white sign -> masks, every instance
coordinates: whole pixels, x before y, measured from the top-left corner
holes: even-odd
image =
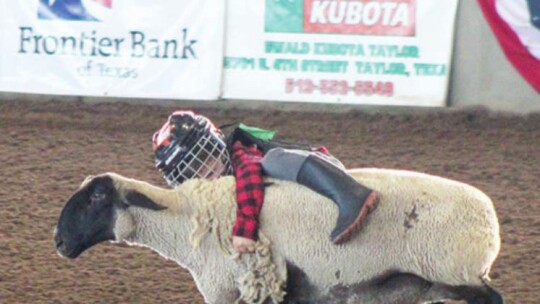
[[[55,94],[134,97],[192,99],[216,99],[220,93],[224,29],[224,1],[214,0],[150,1],[136,0],[23,0],[19,1],[2,1],[0,13],[0,91]]]
[[[224,98],[369,104],[435,106],[444,106],[447,93],[455,18],[458,0],[438,1],[426,0],[316,0],[229,0],[227,10],[227,25],[224,67]]]

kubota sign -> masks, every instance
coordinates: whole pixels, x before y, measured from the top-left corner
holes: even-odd
[[[347,34],[380,35],[415,36],[416,12],[416,0],[381,0],[377,1],[371,0],[296,0],[288,1],[280,0],[267,0],[266,21],[266,32],[326,33]],[[271,1],[272,5],[267,4]]]

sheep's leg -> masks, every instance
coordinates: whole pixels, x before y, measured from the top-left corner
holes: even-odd
[[[484,282],[484,286],[476,287],[478,286],[459,286],[454,289],[456,293],[463,297],[467,304],[504,304],[503,298],[498,291],[488,285]]]
[[[447,301],[454,300],[462,300],[463,298],[454,292],[452,287],[442,284],[436,283],[432,283],[431,287],[422,295],[420,302],[422,303],[439,304],[443,304]]]
[[[331,303],[350,303],[351,301],[355,303],[384,304],[388,303],[401,304],[437,303],[444,299],[455,299],[454,295],[450,291],[424,279],[415,275],[407,273],[396,273],[372,281],[365,285],[351,286],[347,289],[339,288],[335,288],[324,300],[318,302]]]
[[[230,275],[229,269],[225,267],[220,275],[216,275],[214,271],[207,271],[199,273],[191,271],[197,287],[203,296],[205,303],[220,304],[227,304],[234,303],[239,298],[240,294],[239,290],[236,287],[234,277]]]

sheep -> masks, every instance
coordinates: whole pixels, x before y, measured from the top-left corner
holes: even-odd
[[[487,284],[489,271],[500,250],[499,226],[493,204],[487,195],[470,185],[436,176],[410,171],[383,169],[356,169],[348,171],[359,181],[380,193],[380,202],[363,223],[360,231],[347,242],[338,246],[331,243],[328,236],[337,216],[337,209],[331,201],[298,184],[268,178],[263,209],[260,218],[260,239],[255,253],[238,255],[232,249],[230,234],[235,215],[234,177],[223,177],[213,181],[197,179],[186,181],[174,190],[162,188],[113,173],[107,173],[87,178],[63,208],[54,235],[58,253],[63,257],[75,258],[93,245],[107,240],[149,247],[189,270],[207,303],[261,302],[308,303],[442,303],[446,300],[464,300],[468,303],[504,303],[501,295]]]

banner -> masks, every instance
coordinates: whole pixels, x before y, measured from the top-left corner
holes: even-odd
[[[263,0],[259,1],[241,0],[229,0],[227,10],[227,25],[224,67],[224,97],[229,98],[390,105],[444,106],[446,102],[455,18],[458,0],[435,1],[429,0]]]
[[[478,0],[486,19],[508,59],[525,80],[540,94],[540,1],[536,0]]]
[[[191,99],[217,99],[220,93],[223,53],[224,19],[225,8],[224,1],[216,0],[151,1],[135,0],[22,0],[18,1],[2,1],[0,5],[0,36],[2,48],[0,52],[0,91],[54,94],[132,97]]]

